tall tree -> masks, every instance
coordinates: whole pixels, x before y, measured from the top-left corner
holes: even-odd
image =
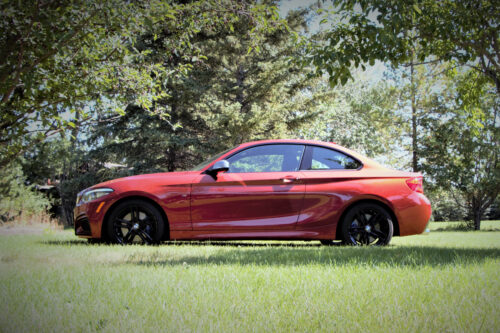
[[[303,29],[305,10],[289,14],[285,24],[292,32],[286,29],[275,29],[255,34],[251,17],[244,17],[230,25],[208,26],[192,36],[188,42],[203,55],[196,58],[191,70],[184,74],[171,77],[161,85],[166,95],[154,103],[154,110],[165,110],[165,113],[149,113],[138,105],[130,105],[126,116],[103,124],[95,129],[92,142],[102,142],[98,151],[106,151],[106,156],[134,167],[136,172],[185,169],[211,154],[242,142],[254,139],[286,136],[291,134],[291,130],[307,120],[324,97],[332,93],[326,85],[321,89],[314,89],[320,80],[311,75],[311,69],[305,70],[289,61],[299,50],[294,41],[293,30]],[[186,59],[181,52],[167,52],[165,46],[169,41],[168,31],[159,29],[143,36],[138,46],[149,53],[152,61],[159,61],[173,66],[187,61],[192,62],[192,58]],[[247,1],[249,9],[259,5],[252,1]],[[275,6],[272,0],[264,3],[270,7]],[[276,14],[269,12],[269,19]]]
[[[397,96],[398,90],[383,81],[373,85],[359,78],[355,83],[349,82],[345,86],[336,88],[333,96],[322,103],[318,109],[318,113],[313,120],[296,131],[299,136],[304,138],[335,142],[362,152],[372,157],[388,154],[394,149],[394,145],[398,143],[402,132],[402,126],[393,126],[395,123],[401,125],[403,121],[401,115],[396,113],[397,109]]]
[[[136,44],[136,37],[146,30],[151,30],[160,25],[168,33],[168,41],[165,46],[171,54],[181,50],[185,57],[196,55],[197,51],[191,48],[189,38],[203,27],[226,24],[230,26],[242,17],[250,21],[255,32],[271,29],[273,24],[280,25],[277,15],[267,15],[276,12],[276,7],[257,5],[250,9],[247,4],[229,0],[205,0],[181,2],[156,0],[124,2],[117,0],[94,1],[90,0],[69,1],[3,1],[0,5],[0,56],[2,60],[0,67],[0,168],[34,144],[60,131],[69,130],[96,117],[95,113],[123,111],[126,105],[133,103],[149,110],[157,98],[162,96],[161,83],[187,67],[165,68],[164,63],[151,61],[144,62],[147,52],[139,50]],[[263,21],[263,14],[270,16]]]
[[[344,82],[351,77],[351,66],[364,67],[366,63],[373,64],[375,60],[390,62],[395,66],[417,59],[422,63],[429,61],[450,61],[476,70],[496,86],[496,93],[500,95],[500,39],[499,28],[500,6],[496,0],[463,0],[459,1],[451,0],[438,1],[430,0],[333,0],[335,18],[339,17],[339,22],[331,27],[326,34],[326,43],[310,44],[310,60],[318,67],[319,71],[327,70],[331,75],[332,82]]]
[[[150,88],[144,81],[150,73],[130,63],[124,64],[128,58],[133,56],[127,41],[135,24],[134,15],[141,15],[140,7],[111,0],[99,2],[82,0],[69,2],[59,1],[16,1],[2,2],[0,9],[2,16],[0,23],[0,54],[2,61],[0,68],[0,167],[4,166],[33,143],[42,140],[51,135],[77,126],[71,119],[76,111],[81,112],[83,117],[87,117],[89,109],[84,108],[84,103],[92,99],[97,106],[104,100],[111,101],[118,97],[121,89],[136,87],[141,93]]]
[[[397,112],[400,120],[392,125],[399,127],[402,136],[400,146],[408,152],[410,156],[408,164],[414,172],[421,171],[421,161],[420,151],[424,134],[423,124],[425,120],[436,108],[440,108],[450,102],[452,98],[450,89],[446,85],[447,79],[445,74],[449,69],[449,64],[429,63],[431,64],[419,64],[415,59],[397,68],[391,67],[385,74],[385,79],[388,81],[395,91],[394,95],[397,100]]]
[[[500,193],[500,137],[499,114],[500,102],[494,86],[483,77],[479,76],[477,72],[457,73],[449,82],[455,97],[454,103],[443,104],[427,117],[424,127],[427,131],[424,137],[421,153],[424,160],[423,169],[437,185],[449,191],[456,190],[465,199],[466,207],[474,229],[479,231],[481,219],[487,208],[493,203]]]
[[[321,102],[333,94],[330,88],[323,85],[320,79],[312,77],[312,68],[302,68],[293,63],[291,59],[298,56],[301,51],[292,33],[287,30],[275,31],[263,35],[260,44],[255,47],[255,52],[250,52],[253,40],[241,33],[251,28],[248,22],[243,22],[232,31],[229,29],[215,39],[209,38],[204,46],[214,52],[207,55],[206,67],[202,71],[211,78],[210,87],[195,106],[194,110],[207,124],[211,129],[210,141],[226,147],[251,140],[291,136],[292,130],[309,121]],[[289,30],[296,31],[305,29],[307,9],[289,13],[286,19]]]

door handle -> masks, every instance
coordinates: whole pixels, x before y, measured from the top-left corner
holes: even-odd
[[[286,176],[286,177],[279,179],[284,183],[291,183],[300,179],[299,177],[290,176]]]

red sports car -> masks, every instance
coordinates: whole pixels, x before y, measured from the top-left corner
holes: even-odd
[[[77,236],[92,239],[99,239],[117,243],[157,243],[163,240],[207,240],[262,239],[319,240],[324,244],[332,244],[335,240],[354,245],[387,245],[393,236],[403,236],[423,233],[431,215],[430,201],[423,195],[422,174],[398,171],[385,168],[372,160],[334,143],[300,140],[269,140],[245,143],[217,155],[189,171],[139,175],[117,179],[98,184],[79,193],[75,210],[75,232]]]

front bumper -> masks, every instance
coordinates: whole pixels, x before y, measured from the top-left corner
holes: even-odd
[[[82,238],[101,238],[102,234],[102,227],[105,216],[106,213],[114,201],[111,195],[99,200],[97,200],[86,203],[81,203],[74,208],[74,223],[75,235]]]

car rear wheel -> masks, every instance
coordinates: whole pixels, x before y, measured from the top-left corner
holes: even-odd
[[[341,234],[343,242],[348,245],[383,246],[389,244],[390,241],[393,235],[393,222],[391,216],[388,211],[379,205],[371,203],[362,203],[351,208],[343,218],[341,228]]]
[[[122,244],[156,244],[161,240],[164,232],[164,228],[165,223],[161,214],[156,207],[146,201],[138,200],[131,200],[119,204],[112,212],[109,217],[107,225],[107,230],[109,238],[112,242]]]

